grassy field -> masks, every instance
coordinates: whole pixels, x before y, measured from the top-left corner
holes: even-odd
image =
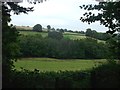
[[[64,32],[66,33],[63,33],[64,38],[68,38],[74,40],[76,40],[79,39],[77,40],[84,39],[87,37],[83,34],[81,34],[69,32]],[[20,31],[19,30],[20,34],[27,35],[32,35],[41,34],[43,38],[44,37],[47,37],[48,35],[48,33],[46,32],[38,32],[24,31]],[[102,40],[98,40],[98,42],[102,42],[104,43],[106,42]]]
[[[74,40],[79,39],[77,40],[84,39],[86,38],[86,36],[80,35],[70,35],[72,34],[68,35],[69,34],[66,35],[65,33],[64,38],[68,38]]]
[[[24,26],[14,26],[18,29],[22,29],[27,30],[32,30],[33,28],[34,27]]]
[[[32,35],[41,34],[43,38],[44,37],[48,36],[48,33],[46,32],[37,32],[25,31],[19,31],[20,34],[25,35]]]
[[[101,59],[97,60],[85,60],[77,59],[73,59],[67,60],[69,59],[65,59],[59,60],[61,59],[46,58],[22,58],[22,59],[17,61],[17,62],[14,63],[16,69],[19,70],[20,70],[20,67],[22,67],[28,70],[40,69],[38,70],[43,71],[57,71],[61,70],[62,71],[67,70],[71,71],[72,69],[72,71],[79,70],[84,70],[89,69],[95,66],[96,65],[100,64],[100,63],[105,61],[104,59],[100,60]]]

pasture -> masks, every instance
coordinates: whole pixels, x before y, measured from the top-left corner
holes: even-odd
[[[87,37],[83,34],[75,33],[69,32],[65,32],[64,34],[63,32],[63,37],[66,38],[73,40],[77,40],[84,39]],[[25,35],[34,35],[39,34],[43,37],[47,37],[48,35],[48,33],[44,31],[45,32],[39,32],[25,31],[19,31],[20,34]],[[99,42],[105,43],[105,41],[101,40],[96,40]]]
[[[21,66],[22,67],[25,69],[34,71],[32,70],[37,69],[39,69],[41,71],[61,71],[59,70],[63,71],[67,70],[69,71],[84,70],[93,68],[95,66],[99,65],[101,63],[107,61],[104,59],[100,59],[96,60],[98,59],[93,60],[89,60],[77,59],[61,59],[45,58],[23,58],[14,63],[16,69],[19,70],[20,70]]]
[[[39,34],[43,37],[47,37],[48,35],[48,33],[46,32],[40,32],[28,31],[19,31],[20,34],[25,35],[34,35]]]
[[[33,28],[34,27],[26,26],[14,26],[18,29],[22,29],[27,30],[32,30]]]

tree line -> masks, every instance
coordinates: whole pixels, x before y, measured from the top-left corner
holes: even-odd
[[[96,30],[92,30],[91,28],[86,29],[86,31],[72,31],[72,30],[63,29],[61,28],[60,30],[59,28],[56,29],[55,28],[51,28],[51,26],[50,25],[47,25],[47,32],[50,32],[50,31],[57,31],[58,32],[64,33],[64,32],[79,33],[79,34],[83,34],[89,37],[91,37],[96,39],[103,40],[105,41],[111,38],[111,35],[107,33],[98,32]],[[43,28],[43,29],[41,24],[37,24],[33,27],[32,31],[36,31],[36,32],[44,32]],[[21,31],[24,31],[24,29],[17,29]],[[27,31],[31,31],[31,30],[27,30]],[[25,30],[26,31],[26,30]]]
[[[95,30],[91,30],[89,27],[86,31],[85,35],[90,37],[95,38],[101,40],[105,40],[105,41],[111,38],[111,35],[107,33],[100,33]]]
[[[56,36],[59,38],[53,37],[55,35],[51,35],[51,31],[49,35],[48,33],[48,37],[44,38],[40,35],[36,35],[32,36],[33,35],[23,36],[25,35],[20,36],[20,40],[19,44],[21,49],[20,48],[21,53],[20,56],[25,57],[43,57],[60,58],[65,59],[72,58],[89,59],[97,59],[106,58],[106,57],[108,53],[108,49],[106,44],[104,43],[98,43],[97,40],[90,38],[83,39],[79,40],[73,40],[62,38],[61,33]]]

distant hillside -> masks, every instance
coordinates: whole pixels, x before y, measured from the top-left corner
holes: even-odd
[[[86,38],[85,34],[74,33],[70,32],[64,32],[63,34],[64,38],[67,38],[72,40],[76,40],[85,39]],[[47,37],[48,36],[48,32],[45,32],[45,28],[43,32],[39,32],[25,31],[20,31],[19,30],[20,34],[27,35],[32,35],[41,34],[43,38],[44,37]],[[105,43],[105,41],[97,39],[99,41],[97,42],[101,42]],[[94,39],[94,38],[93,37],[93,39]]]
[[[33,27],[27,26],[15,26],[16,28],[22,30],[22,29],[27,30],[32,30]]]
[[[32,30],[33,28],[34,27],[26,26],[14,26],[19,30]],[[42,27],[43,31],[47,31],[47,29],[45,28],[43,28]]]

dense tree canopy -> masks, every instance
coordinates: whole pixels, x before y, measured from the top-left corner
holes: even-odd
[[[25,13],[26,15],[29,11],[33,11],[33,7],[31,7],[25,8],[17,4],[19,3],[15,2],[2,2],[2,66],[3,80],[2,78],[3,82],[3,87],[7,87],[9,84],[10,79],[10,75],[14,60],[16,60],[19,56],[18,57],[19,53],[19,49],[17,36],[18,38],[19,34],[14,26],[11,25],[10,27],[8,24],[11,20],[10,15],[11,17],[10,12],[14,12],[12,13],[19,15],[21,13]]]
[[[36,24],[33,28],[33,31],[42,32],[42,26],[40,24]]]
[[[63,38],[63,34],[60,32],[54,31],[50,31],[49,33],[48,31],[48,36],[49,38],[58,39],[59,40]]]
[[[106,41],[107,40],[111,38],[111,35],[110,35],[106,33],[102,33],[95,31],[97,30],[91,30],[89,27],[86,31],[85,35],[89,37],[91,37],[97,39]]]
[[[51,27],[52,26],[48,25],[47,26],[48,31],[50,31]]]
[[[10,17],[10,15],[11,17],[10,12],[13,11],[15,15],[16,13],[17,15],[21,13],[26,13],[30,11],[33,11],[33,8],[28,8],[30,7],[26,8],[22,7],[17,4],[19,3],[9,2],[3,2],[2,5],[2,48],[3,46],[2,51],[3,55],[2,57],[3,61],[2,64],[3,62],[2,66],[3,64],[3,69],[6,69],[2,71],[8,72],[6,70],[10,69],[10,66],[11,68],[13,62],[12,60],[16,59],[17,54],[19,54],[16,52],[20,51],[17,49],[19,49],[17,43],[17,38],[19,34],[18,33],[16,29],[14,29],[16,28],[12,26],[8,26],[8,22],[12,21],[11,20]]]
[[[96,21],[100,21],[100,24],[105,25],[103,26],[108,27],[109,30],[106,32],[112,34],[113,36],[118,35],[116,36],[117,38],[113,40],[112,39],[112,43],[110,39],[109,41],[111,42],[108,42],[110,50],[112,49],[113,52],[111,56],[113,57],[117,57],[117,59],[120,59],[120,51],[119,53],[120,49],[119,45],[120,43],[119,37],[120,29],[120,1],[116,2],[99,2],[99,4],[98,5],[94,5],[90,4],[91,5],[86,5],[80,6],[81,9],[88,10],[88,12],[85,12],[83,15],[85,16],[80,18],[80,20],[83,22],[87,22],[88,24],[92,23]],[[94,13],[93,14],[91,10],[96,10],[100,12],[96,15]],[[115,32],[118,32],[118,34],[115,34]]]
[[[48,37],[44,38],[39,35],[35,35],[33,36],[27,35],[29,36],[22,36],[21,35],[19,44],[21,48],[21,57],[43,57],[60,58],[64,59],[69,58],[79,58],[84,59],[82,58],[87,59],[106,58],[108,57],[106,57],[108,53],[108,49],[105,43],[98,43],[97,40],[90,38],[88,38],[80,40],[74,40],[66,39],[64,38],[60,39],[54,36],[55,37]],[[54,34],[56,33],[52,33],[52,35]],[[56,35],[58,36],[57,33]]]
[[[89,27],[86,31],[86,36],[90,36],[91,38],[92,34],[92,31]]]

